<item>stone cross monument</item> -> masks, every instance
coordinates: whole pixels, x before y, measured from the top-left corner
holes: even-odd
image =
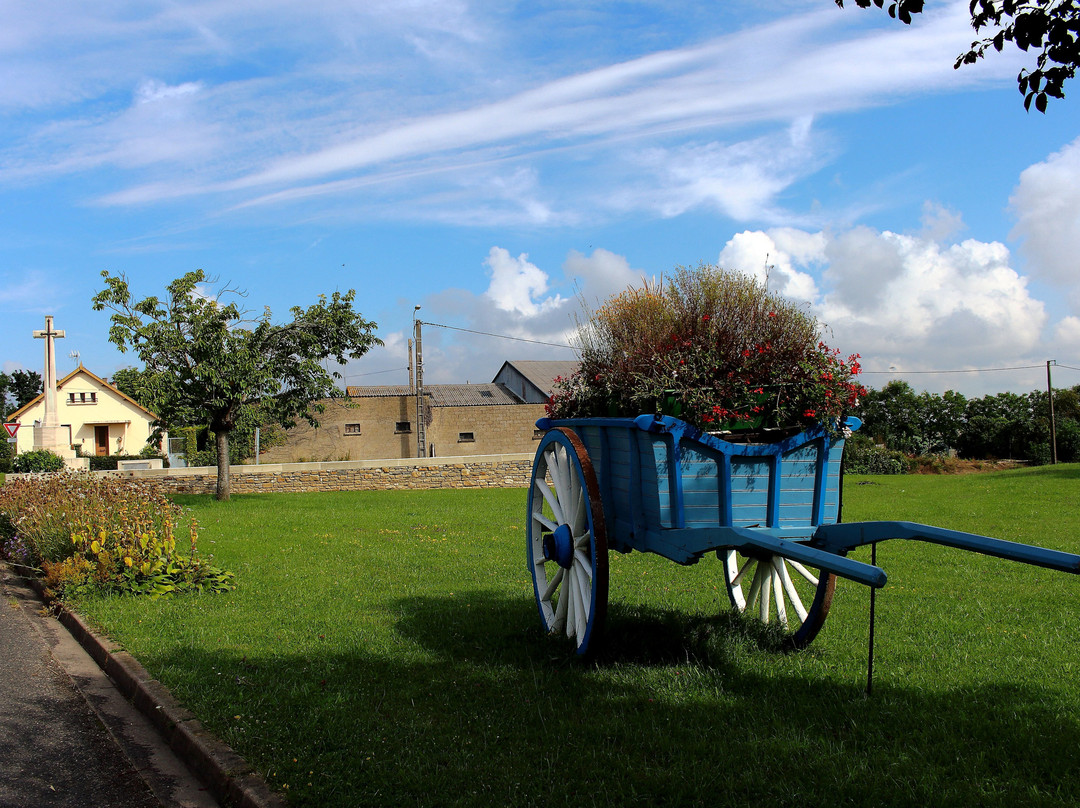
[[[63,457],[74,457],[74,453],[71,449],[68,430],[60,426],[57,405],[57,384],[54,339],[65,337],[65,331],[53,329],[53,315],[45,318],[45,329],[33,331],[33,337],[43,339],[45,343],[44,406],[44,416],[34,427],[34,449],[48,449]]]

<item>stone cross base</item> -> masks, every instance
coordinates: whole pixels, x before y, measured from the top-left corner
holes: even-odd
[[[67,426],[62,426],[51,427],[34,425],[34,441],[33,446],[34,450],[47,449],[65,459],[75,459],[76,453],[69,443],[70,430]]]

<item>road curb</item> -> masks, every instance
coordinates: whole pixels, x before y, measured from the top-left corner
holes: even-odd
[[[48,593],[39,578],[17,565],[11,565],[13,572],[26,580],[38,595],[53,611],[59,621],[112,681],[122,695],[146,716],[168,745],[219,801],[240,808],[287,808],[287,804],[241,756],[206,730],[192,712],[179,703],[167,688],[152,677],[132,655],[90,628],[82,618]]]

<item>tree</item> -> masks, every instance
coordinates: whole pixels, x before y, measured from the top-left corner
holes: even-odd
[[[1064,98],[1064,82],[1073,77],[1080,62],[1080,0],[969,0],[973,28],[977,32],[996,29],[993,34],[973,42],[969,50],[957,57],[954,68],[973,63],[984,57],[990,48],[1001,52],[1006,42],[1011,42],[1025,52],[1032,48],[1038,51],[1035,70],[1022,69],[1017,77],[1018,89],[1024,97],[1025,110],[1033,103],[1040,112],[1045,112],[1049,97]],[[923,12],[924,0],[892,0],[888,7],[888,14],[906,24],[911,24],[912,15]],[[879,8],[885,7],[885,0],[853,0],[861,8],[868,8],[872,3]],[[843,7],[843,0],[835,0],[838,6]]]
[[[245,408],[260,404],[266,414],[287,429],[300,417],[317,427],[318,400],[343,395],[333,382],[341,374],[325,370],[321,362],[332,357],[340,366],[382,342],[372,333],[377,326],[353,310],[354,289],[343,295],[337,292],[305,310],[297,306],[290,309],[293,321],[274,325],[269,308],[256,320],[247,319],[235,300],[227,303],[223,299],[243,297],[236,289],[224,288],[214,297],[204,295],[199,285],[209,281],[202,270],[195,270],[169,283],[165,300],[150,297],[134,302],[125,276],[101,272],[107,286],[93,298],[93,309],[112,311],[110,339],[122,352],[132,348],[144,364],[145,387],[159,419],[154,425],[207,423],[214,434],[218,461],[217,499],[229,500],[229,438]]]
[[[15,409],[20,408],[31,401],[43,391],[42,376],[35,371],[17,370],[10,374],[10,393],[15,399]]]
[[[155,406],[152,400],[152,393],[149,387],[149,374],[145,370],[130,367],[117,370],[113,375],[111,382],[118,390],[149,410],[154,410]]]

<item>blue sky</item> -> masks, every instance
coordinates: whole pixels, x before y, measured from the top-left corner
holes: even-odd
[[[770,287],[808,304],[834,347],[861,354],[872,386],[902,377],[921,390],[955,389],[970,395],[1044,387],[1046,359],[1080,369],[1080,103],[1052,102],[1046,115],[1024,112],[1014,77],[1031,57],[1009,51],[956,71],[952,61],[972,41],[966,2],[931,2],[913,27],[901,26],[879,10],[838,9],[831,0],[571,3],[452,0],[101,2],[54,1],[8,7],[0,39],[0,312],[3,369],[42,369],[42,343],[30,336],[50,313],[68,336],[57,345],[61,374],[74,367],[71,351],[100,376],[136,362],[107,343],[108,315],[89,308],[103,271],[126,274],[137,296],[159,294],[170,280],[196,267],[247,293],[254,313],[269,305],[278,319],[334,290],[357,289],[359,311],[377,322],[386,345],[344,369],[349,384],[404,384],[413,307],[425,322],[549,343],[566,343],[579,307],[675,267],[706,262],[768,275]],[[573,351],[429,326],[423,331],[428,382],[490,381],[504,359],[573,358]],[[1062,386],[1080,383],[1080,372],[1063,366],[1053,380]],[[938,374],[925,371],[1025,367],[1021,370]]]

